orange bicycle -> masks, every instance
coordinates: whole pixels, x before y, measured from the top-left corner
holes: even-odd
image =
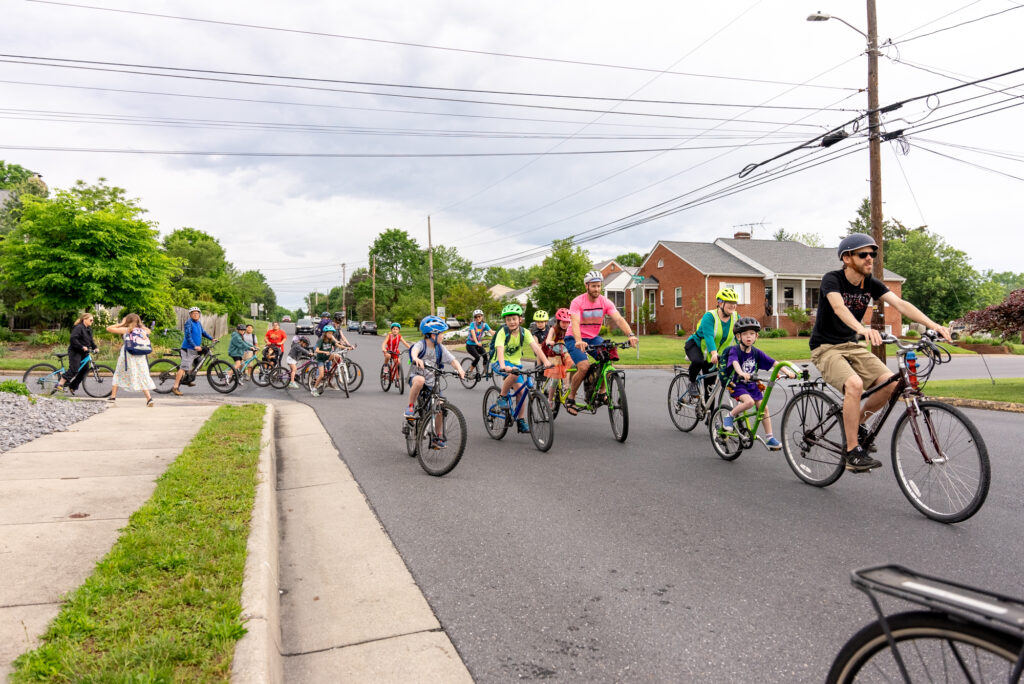
[[[392,352],[387,352],[389,357],[382,365],[380,372],[380,381],[381,387],[384,392],[388,392],[392,386],[396,386],[400,394],[404,394],[405,385],[402,365],[399,360],[400,356],[400,352]]]

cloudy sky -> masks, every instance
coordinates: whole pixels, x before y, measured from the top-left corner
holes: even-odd
[[[104,177],[139,198],[163,233],[188,225],[216,235],[237,267],[262,269],[285,306],[299,307],[303,293],[340,284],[342,262],[351,270],[366,263],[367,247],[382,229],[404,228],[425,246],[430,215],[435,243],[451,245],[479,265],[536,263],[551,239],[579,235],[596,261],[627,251],[647,252],[658,239],[710,241],[752,223],[755,238],[767,238],[778,229],[819,234],[834,245],[868,191],[865,38],[838,21],[807,22],[819,10],[866,31],[865,0],[743,0],[733,3],[516,2],[292,3],[244,2],[48,2],[1,0],[0,5],[0,158],[37,170],[53,188]],[[882,147],[884,213],[912,226],[925,224],[970,255],[977,269],[1020,270],[1020,208],[1024,71],[965,87],[957,86],[1023,68],[1024,3],[1016,0],[878,2],[881,105],[914,99],[883,117],[884,131],[905,133]],[[849,137],[832,147],[800,146],[843,124]],[[767,160],[744,177],[739,171]]]

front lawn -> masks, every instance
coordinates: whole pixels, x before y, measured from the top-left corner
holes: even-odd
[[[991,379],[976,379],[929,381],[925,386],[924,390],[927,395],[941,397],[963,398],[1018,403],[1024,403],[1024,378],[995,378],[995,385]]]

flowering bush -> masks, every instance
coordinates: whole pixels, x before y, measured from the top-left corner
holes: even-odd
[[[972,333],[979,332],[987,332],[1007,337],[1017,334],[1024,330],[1024,288],[1010,292],[1003,302],[980,310],[968,312],[963,318],[967,330]]]

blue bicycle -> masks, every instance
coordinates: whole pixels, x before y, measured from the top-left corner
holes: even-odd
[[[513,424],[521,417],[525,408],[525,419],[530,431],[529,433],[536,448],[542,452],[548,451],[553,444],[554,434],[553,412],[547,398],[537,388],[533,376],[543,373],[544,367],[540,366],[530,371],[521,371],[518,378],[521,383],[509,396],[509,408],[499,408],[497,404],[500,393],[500,387],[489,387],[483,398],[483,418],[486,431],[492,439],[501,440]]]
[[[60,368],[48,363],[42,363],[33,365],[25,372],[22,381],[33,394],[48,395],[53,393],[58,383],[66,372],[64,360],[68,353],[56,353],[53,355],[59,359]],[[108,366],[94,363],[91,354],[84,357],[78,370],[88,367],[81,384],[81,386],[90,397],[99,398],[105,398],[111,394],[114,370]]]

